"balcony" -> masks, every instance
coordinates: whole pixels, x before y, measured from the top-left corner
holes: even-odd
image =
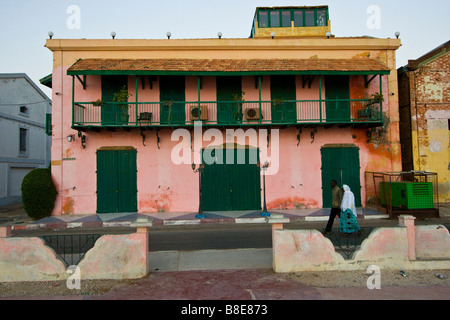
[[[110,102],[97,103],[89,102],[73,102],[73,108],[72,127],[78,131],[122,128],[127,129],[135,128],[186,127],[193,126],[195,121],[201,121],[204,126],[218,127],[271,126],[285,127],[290,126],[362,126],[373,127],[383,125],[382,104],[370,99],[353,100],[349,99],[335,100],[255,101],[197,101],[193,102],[179,101],[114,103]]]

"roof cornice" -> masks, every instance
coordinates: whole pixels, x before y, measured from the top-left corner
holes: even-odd
[[[257,39],[155,39],[151,40],[137,39],[102,39],[98,40],[92,39],[52,39],[47,41],[45,46],[52,51],[148,51],[169,51],[216,50],[220,51],[227,50],[397,50],[401,45],[401,41],[397,39],[351,38],[334,38],[330,39],[322,38],[295,38],[273,39],[262,39]]]

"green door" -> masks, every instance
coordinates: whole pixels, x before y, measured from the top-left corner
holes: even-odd
[[[97,213],[137,212],[137,175],[136,158],[137,152],[134,150],[97,150]]]
[[[350,122],[350,101],[349,76],[325,76],[326,100],[326,122]]]
[[[113,104],[114,93],[118,92],[122,88],[127,86],[127,76],[102,76],[101,82],[102,98],[103,104],[101,107],[101,121],[102,125],[119,125],[128,123],[128,105],[126,104],[123,105]]]
[[[242,103],[235,100],[240,100],[242,93],[242,77],[238,76],[222,76],[220,77],[216,77],[217,97],[218,104],[217,105],[217,122],[223,124],[227,124],[242,123]]]
[[[161,107],[160,108],[160,124],[185,124],[186,117],[185,102],[185,76],[160,76],[159,78]]]
[[[340,188],[344,184],[348,185],[355,196],[355,203],[357,207],[361,207],[361,194],[360,171],[359,148],[355,147],[341,148],[329,148],[321,148],[322,158],[322,181],[323,203],[323,208],[331,208],[332,204],[332,197],[330,184],[331,180],[336,180]]]
[[[250,150],[245,148],[245,164],[239,164],[237,160],[238,153],[234,149],[234,164],[226,164],[224,160],[222,164],[216,164],[206,165],[201,177],[202,203],[202,209],[206,211],[225,211],[248,210],[261,210],[261,178],[259,169],[257,164],[252,164],[249,159],[250,155]],[[218,156],[227,159],[224,151],[220,156],[218,151]],[[257,153],[257,149],[250,149]]]
[[[270,82],[271,84],[271,94],[272,106],[271,104],[272,122],[275,123],[295,123],[297,120],[296,101],[296,91],[295,76],[271,76]]]

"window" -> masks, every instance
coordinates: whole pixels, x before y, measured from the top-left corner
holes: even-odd
[[[50,136],[52,135],[52,114],[46,114],[46,128],[45,130],[47,135]]]
[[[317,19],[317,26],[326,26],[327,24],[327,20],[326,11],[324,10],[318,10],[316,11]]]
[[[25,106],[20,106],[20,112],[19,114],[23,116],[27,116],[28,118],[29,114],[29,111],[27,107]]]
[[[291,27],[291,11],[282,11],[282,27]]]
[[[285,9],[269,10],[263,10],[258,12],[258,24],[259,28],[264,28],[291,27],[292,21],[294,21],[294,27],[323,27],[328,25],[328,10],[325,8],[289,9]]]
[[[19,139],[19,153],[23,155],[27,153],[27,131],[29,130],[22,128],[20,128]]]
[[[268,22],[269,22],[268,17],[268,12],[266,11],[260,11],[259,14],[259,27],[261,28],[265,28],[269,27]]]
[[[315,26],[314,11],[315,10],[306,10],[305,13],[305,26],[308,27],[313,27]]]
[[[302,27],[304,26],[303,21],[303,11],[301,10],[297,10],[299,11],[294,11],[294,27]]]
[[[271,11],[270,14],[270,21],[271,27],[280,27],[280,11]]]

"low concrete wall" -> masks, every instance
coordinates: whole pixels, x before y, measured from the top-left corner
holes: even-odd
[[[413,219],[402,217],[401,224],[405,219],[409,221],[405,226],[390,228],[379,228],[374,230],[353,255],[350,260],[345,260],[340,254],[336,253],[332,243],[316,230],[273,230],[273,268],[275,272],[283,273],[309,271],[356,270],[366,270],[371,265],[376,265],[383,269],[400,270],[445,269],[450,269],[450,236],[448,230],[442,226],[424,226],[414,227]],[[414,230],[413,239],[411,239],[411,234]]]
[[[424,259],[450,259],[450,236],[449,232],[446,227],[439,225],[433,225],[429,226],[416,226],[416,233],[415,237],[416,241],[416,257]]]
[[[133,279],[145,277],[148,273],[148,233],[136,233],[127,235],[111,235],[103,236],[98,239],[94,247],[88,251],[84,258],[78,265],[81,271],[82,279]]]
[[[334,270],[340,264],[344,263],[344,259],[340,254],[336,253],[332,243],[319,232],[315,230],[300,230],[296,231],[286,230],[273,230],[273,268],[275,272],[282,273],[311,270],[319,270],[323,268],[327,270],[331,269]]]
[[[65,264],[55,256],[55,252],[51,248],[47,247],[43,241],[39,238],[0,238],[0,282],[35,281],[43,281],[62,280],[67,278]]]
[[[109,235],[100,237],[93,248],[87,252],[85,256],[78,266],[81,273],[81,281],[88,279],[132,279],[144,277],[148,274],[149,266],[148,255],[148,230],[144,228],[137,233],[125,235]],[[66,280],[72,273],[67,273],[67,266],[58,257],[52,249],[46,246],[43,240],[39,238],[20,238],[0,237],[0,282],[37,281]]]

